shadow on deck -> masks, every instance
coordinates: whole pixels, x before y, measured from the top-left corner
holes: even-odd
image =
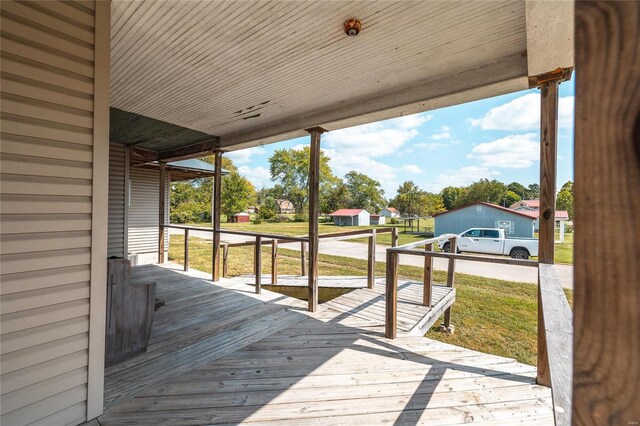
[[[305,302],[265,290],[257,296],[245,278],[235,278],[213,283],[196,270],[186,273],[167,267],[149,266],[135,270],[158,282],[158,294],[167,304],[157,311],[148,352],[107,369],[105,380],[105,414],[99,419],[101,424],[219,424],[242,423],[301,424],[412,424],[424,422],[431,424],[452,424],[472,422],[517,423],[553,423],[550,390],[535,385],[535,367],[518,363],[514,360],[486,354],[412,335],[432,310],[418,304],[421,283],[399,282],[399,338],[392,340],[384,339],[384,285],[377,282],[375,290],[359,289],[323,304],[316,314],[307,314]],[[434,291],[435,306],[452,295]]]

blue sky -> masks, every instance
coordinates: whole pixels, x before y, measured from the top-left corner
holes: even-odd
[[[466,185],[481,178],[496,179],[506,183],[517,181],[523,184],[537,183],[539,179],[539,91],[534,89],[427,112],[326,133],[322,139],[322,148],[331,159],[330,163],[335,174],[341,177],[352,170],[364,173],[380,181],[388,199],[393,197],[399,184],[407,180],[412,180],[425,190],[438,193],[443,187]],[[573,180],[573,132],[574,86],[573,80],[560,85],[558,168],[558,187],[568,180]],[[306,137],[260,147],[228,153],[243,173],[259,188],[272,186],[268,171],[268,159],[276,149],[301,147],[310,142]]]

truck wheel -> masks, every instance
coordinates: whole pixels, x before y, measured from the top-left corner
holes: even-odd
[[[529,258],[529,254],[525,249],[517,248],[513,250],[512,249],[511,256],[512,258],[522,260],[526,260]]]
[[[444,252],[450,252],[450,243],[448,242],[443,245],[442,250]]]

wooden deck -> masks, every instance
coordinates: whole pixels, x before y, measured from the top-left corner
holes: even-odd
[[[359,289],[321,305],[318,314],[307,314],[305,302],[265,290],[257,296],[245,278],[234,278],[215,284],[196,271],[186,273],[167,267],[150,266],[136,270],[136,274],[152,275],[158,284],[158,293],[167,303],[156,312],[149,352],[107,369],[105,396],[106,412],[99,420],[101,424],[226,424],[249,423],[284,424],[376,424],[393,422],[399,424],[455,424],[473,422],[492,424],[553,424],[550,389],[534,385],[536,368],[510,359],[481,353],[413,335],[427,316],[429,309],[419,305],[421,284],[401,281],[399,285],[399,338],[392,340],[384,339],[384,283],[378,282],[375,290]],[[435,309],[455,294],[438,290],[434,292]]]

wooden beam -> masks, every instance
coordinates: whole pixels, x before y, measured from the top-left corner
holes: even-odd
[[[557,170],[557,131],[558,109],[558,81],[547,81],[541,85],[540,154],[540,180],[539,235],[539,264],[554,264],[555,216],[555,205]],[[551,386],[548,364],[548,359],[545,336],[544,318],[542,310],[542,299],[540,282],[538,282],[538,311],[537,334],[537,383],[546,386]]]
[[[261,291],[262,266],[261,247],[262,243],[262,239],[259,235],[258,237],[256,237],[254,253],[254,260],[255,282],[255,293],[260,295]]]
[[[425,256],[424,259],[423,284],[423,305],[431,307],[432,303],[432,289],[433,279],[432,275],[433,263],[433,256]],[[425,244],[425,251],[433,251],[433,243]]]
[[[447,287],[453,288],[455,280],[455,258],[449,258],[448,260],[447,279],[446,283]],[[444,318],[444,325],[448,330],[451,325],[451,306],[445,311]],[[449,239],[450,249],[450,253],[457,253],[457,237],[453,237]]]
[[[306,257],[307,249],[307,243],[303,241],[302,243],[301,241],[301,275],[306,277],[307,273],[307,255]]]
[[[228,261],[229,245],[230,244],[226,243],[223,246],[223,259],[222,274],[225,279],[228,275]]]
[[[398,245],[399,238],[398,233],[398,229],[395,227],[394,226],[392,230],[391,243],[391,247],[397,247]]]
[[[397,333],[397,309],[398,287],[398,254],[392,251],[387,251],[386,268],[385,308],[385,338],[394,339]]]
[[[372,228],[371,235],[368,240],[368,254],[367,277],[367,284],[369,289],[373,289],[375,281],[376,255],[376,230]]]
[[[319,231],[319,191],[320,175],[321,135],[325,130],[319,127],[306,130],[311,134],[310,151],[309,186],[309,251],[308,284],[308,310],[311,312],[316,312],[318,303],[318,249],[319,241],[318,237]]]
[[[163,226],[166,224],[165,211],[165,202],[166,180],[166,163],[160,163],[159,184],[159,234],[158,257],[158,263],[160,264],[164,263],[165,245],[165,230]]]
[[[579,71],[575,89],[575,183],[574,300],[573,424],[580,425],[634,424],[640,420],[640,232],[640,44],[640,2],[616,2],[576,2],[576,67]]]
[[[278,282],[277,268],[278,258],[278,241],[277,239],[273,239],[271,243],[272,244],[271,257],[272,268],[271,271],[271,284],[275,286]]]
[[[139,165],[158,161],[159,157],[157,152],[152,150],[136,147],[129,147],[129,160],[131,165]]]
[[[201,157],[210,154],[220,148],[220,137],[213,137],[210,139],[185,146],[168,150],[162,151],[157,154],[159,161],[175,161]]]
[[[189,247],[188,243],[189,237],[189,229],[185,229],[184,238],[184,271],[188,271],[189,269]]]
[[[220,275],[220,212],[221,204],[222,164],[222,152],[216,150],[214,160],[215,173],[213,185],[213,209],[212,213],[213,221],[213,238],[212,261],[212,281],[219,281]]]

